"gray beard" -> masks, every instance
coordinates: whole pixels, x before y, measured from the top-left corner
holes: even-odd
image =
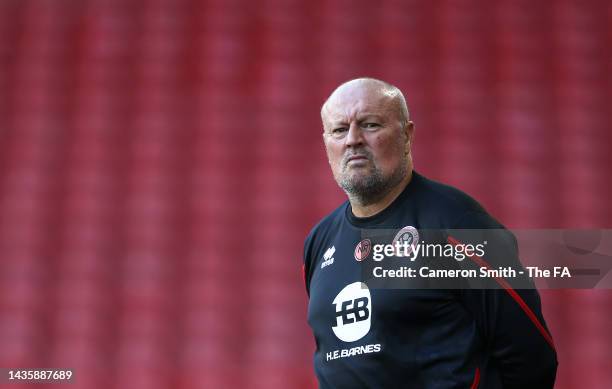
[[[373,173],[365,177],[354,179],[345,174],[338,182],[339,186],[346,192],[351,202],[355,202],[361,205],[368,205],[373,204],[384,197],[387,193],[401,182],[407,173],[407,168],[406,163],[402,163],[390,176],[384,177],[382,173],[378,168],[374,168]]]

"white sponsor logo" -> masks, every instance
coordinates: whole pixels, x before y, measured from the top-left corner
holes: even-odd
[[[352,342],[360,339],[366,335],[369,331],[371,326],[371,315],[372,307],[370,291],[365,283],[359,282],[355,282],[348,285],[340,291],[333,301],[336,313],[336,323],[332,327],[333,332],[339,339],[345,342]]]
[[[347,349],[341,349],[326,353],[326,361],[349,357],[366,354],[380,352],[382,347],[381,344],[366,344],[368,345],[359,346]]]

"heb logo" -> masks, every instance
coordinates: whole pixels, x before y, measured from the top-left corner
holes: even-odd
[[[366,284],[361,282],[354,282],[343,288],[338,294],[333,301],[335,308],[335,325],[332,325],[332,329],[337,338],[345,342],[353,342],[362,338],[369,332],[371,325],[371,317],[372,307],[370,291]]]
[[[370,239],[364,239],[357,244],[354,253],[354,258],[358,261],[362,261],[367,258],[371,250],[372,246]]]

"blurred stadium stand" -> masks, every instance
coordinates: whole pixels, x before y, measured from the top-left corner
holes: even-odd
[[[608,1],[415,1],[240,1],[1,0],[0,9],[0,367],[68,367],[76,370],[75,388],[314,388],[311,358],[315,344],[305,321],[306,299],[300,270],[303,238],[315,222],[345,199],[332,180],[322,146],[319,106],[336,85],[363,74],[391,81],[405,92],[417,129],[414,147],[416,168],[430,177],[458,186],[478,199],[507,226],[514,228],[611,227],[612,101],[612,4]],[[543,291],[544,310],[561,358],[557,388],[612,388],[612,292],[585,290],[581,291]]]

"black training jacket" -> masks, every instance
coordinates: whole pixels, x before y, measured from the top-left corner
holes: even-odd
[[[553,342],[542,315],[539,295],[536,289],[516,289],[502,280],[498,289],[403,289],[369,288],[362,276],[362,265],[372,257],[363,258],[362,230],[377,228],[417,231],[428,229],[495,229],[506,232],[498,242],[501,249],[483,256],[476,265],[519,264],[515,237],[494,219],[473,199],[460,190],[432,181],[413,171],[413,177],[405,189],[391,205],[373,217],[359,218],[354,216],[347,201],[316,225],[306,239],[304,250],[304,276],[308,297],[308,322],[313,332],[316,344],[314,367],[320,388],[413,388],[424,389],[479,388],[483,389],[510,388],[553,388],[557,366],[557,360]],[[445,236],[449,242],[456,238]]]

